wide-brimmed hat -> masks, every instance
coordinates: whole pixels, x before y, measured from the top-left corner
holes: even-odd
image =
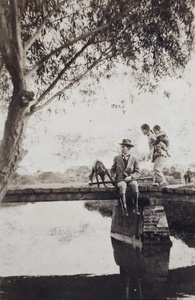
[[[129,139],[124,139],[121,141],[123,142],[118,144],[130,147],[134,147],[135,146],[131,144],[131,140]]]

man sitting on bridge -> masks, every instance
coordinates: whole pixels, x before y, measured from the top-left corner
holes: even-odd
[[[128,216],[127,205],[126,200],[126,196],[127,186],[129,190],[130,189],[134,203],[135,207],[135,210],[138,214],[138,193],[139,193],[137,180],[133,180],[137,178],[138,178],[140,174],[139,165],[137,160],[134,156],[130,155],[130,149],[135,146],[131,144],[131,140],[127,139],[123,139],[121,144],[120,142],[121,147],[121,151],[122,153],[114,158],[113,164],[111,168],[111,176],[114,177],[117,182],[117,187],[119,188],[120,198],[121,203],[123,212],[124,215]]]

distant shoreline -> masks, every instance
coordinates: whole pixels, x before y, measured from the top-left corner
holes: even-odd
[[[89,186],[89,175],[92,169],[88,166],[73,166],[68,169],[62,174],[58,172],[47,172],[37,173],[34,175],[20,175],[16,173],[13,177],[11,181],[8,186],[8,189],[17,189],[26,187],[27,188],[35,187],[40,188],[46,188],[51,186],[55,188],[68,187],[84,187]],[[186,185],[180,177],[177,171],[173,173],[169,173],[165,174],[168,184],[172,186],[176,184],[176,188],[183,188],[188,189],[195,188],[195,183],[192,179],[192,183]],[[141,172],[141,176],[151,176],[153,171],[144,169]],[[94,177],[94,182],[96,181]],[[93,187],[97,187],[96,185]]]

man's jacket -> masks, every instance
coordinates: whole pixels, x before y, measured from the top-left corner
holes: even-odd
[[[125,168],[125,162],[124,162],[122,154],[117,156],[114,159],[113,164],[111,168],[111,176],[116,178],[114,179],[117,180],[124,180],[125,178],[126,177],[131,175],[133,179],[139,177],[140,173],[139,166],[137,159],[131,155],[130,156],[127,163],[127,165]]]

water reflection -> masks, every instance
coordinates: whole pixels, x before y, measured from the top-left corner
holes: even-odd
[[[123,243],[112,238],[112,243],[114,251],[114,255],[116,263],[119,267],[120,273],[124,278],[126,282],[126,299],[131,299],[131,296],[134,292],[134,298],[139,299],[157,299],[166,298],[165,290],[166,291],[165,286],[167,282],[169,260],[170,246],[160,246],[146,245],[141,249],[137,247]]]
[[[110,243],[110,230],[111,218],[104,218],[98,213],[94,211],[89,211],[84,208],[84,202],[72,201],[74,202],[52,202],[48,203],[44,202],[17,206],[6,206],[0,207],[0,276],[37,276],[60,275],[91,274],[101,275],[106,274],[112,274],[117,272],[117,267],[114,262],[112,247]]]
[[[67,299],[84,300],[89,299],[98,300],[107,299],[105,300],[145,299],[194,299],[195,291],[195,266],[170,270],[168,271],[169,249],[148,249],[143,253],[137,248],[112,239],[112,244],[116,263],[118,267],[117,274],[94,276],[84,274],[68,276],[51,276],[29,277],[22,276],[18,277],[5,277],[0,279],[0,286],[1,300],[14,299],[26,300],[52,299],[58,300]]]
[[[162,213],[165,220],[162,229],[160,228],[161,235],[159,234],[155,237],[155,230],[151,240],[146,239],[146,242],[143,238],[143,230],[144,226],[142,214],[137,216],[129,206],[129,218],[124,218],[122,214],[120,206],[116,205],[113,212],[111,229],[112,243],[115,261],[119,268],[121,276],[123,276],[126,283],[126,299],[131,299],[133,297],[137,299],[162,299],[166,298],[165,291],[165,285],[167,280],[169,261],[170,247],[171,249],[172,244],[170,240],[167,227],[166,216],[163,211],[163,207],[157,207],[161,217]],[[147,210],[147,222],[149,222],[153,225],[148,226],[152,231],[155,228],[153,223],[158,215],[154,217],[153,211]],[[150,217],[153,221],[148,221]],[[166,239],[164,239],[164,234],[165,234]],[[162,235],[163,239],[161,241],[161,236]],[[166,224],[166,231],[164,229]],[[157,227],[156,231],[159,230]]]
[[[171,299],[175,297],[186,298],[192,299],[195,292],[195,267],[181,268],[170,271],[170,254],[172,243],[170,240],[168,232],[166,217],[165,214],[160,229],[162,236],[156,235],[157,238],[151,239],[151,241],[145,240],[142,236],[144,232],[143,229],[145,220],[135,215],[130,206],[129,211],[129,217],[125,219],[122,215],[120,206],[116,205],[113,212],[111,229],[112,243],[115,261],[119,267],[120,275],[123,277],[126,284],[125,292],[125,299]],[[160,211],[159,207],[153,207],[150,215],[153,220],[153,210],[157,209],[161,216],[164,208],[162,206]],[[191,253],[191,264],[195,263],[195,252]],[[183,279],[183,273],[191,278],[187,281]],[[155,235],[154,225],[149,227],[154,231],[153,235]],[[173,252],[172,259],[176,256],[176,252]],[[183,248],[182,251],[187,249],[181,246],[177,249]],[[178,244],[178,240],[175,239],[175,244]],[[183,261],[179,263],[183,267]],[[149,208],[148,213],[151,212]]]
[[[110,238],[111,218],[103,217],[97,212],[91,212],[85,209],[82,202],[59,202],[57,203],[44,203],[28,204],[24,206],[10,207],[5,206],[0,211],[0,224],[1,228],[0,237],[1,246],[0,251],[0,300],[53,299],[58,300],[63,299],[72,300],[89,299],[100,300],[104,299],[108,300],[137,299],[191,299],[195,298],[195,270],[194,249],[190,248],[178,239],[172,238],[173,247],[138,247],[129,245]],[[177,253],[177,261],[173,261]]]

